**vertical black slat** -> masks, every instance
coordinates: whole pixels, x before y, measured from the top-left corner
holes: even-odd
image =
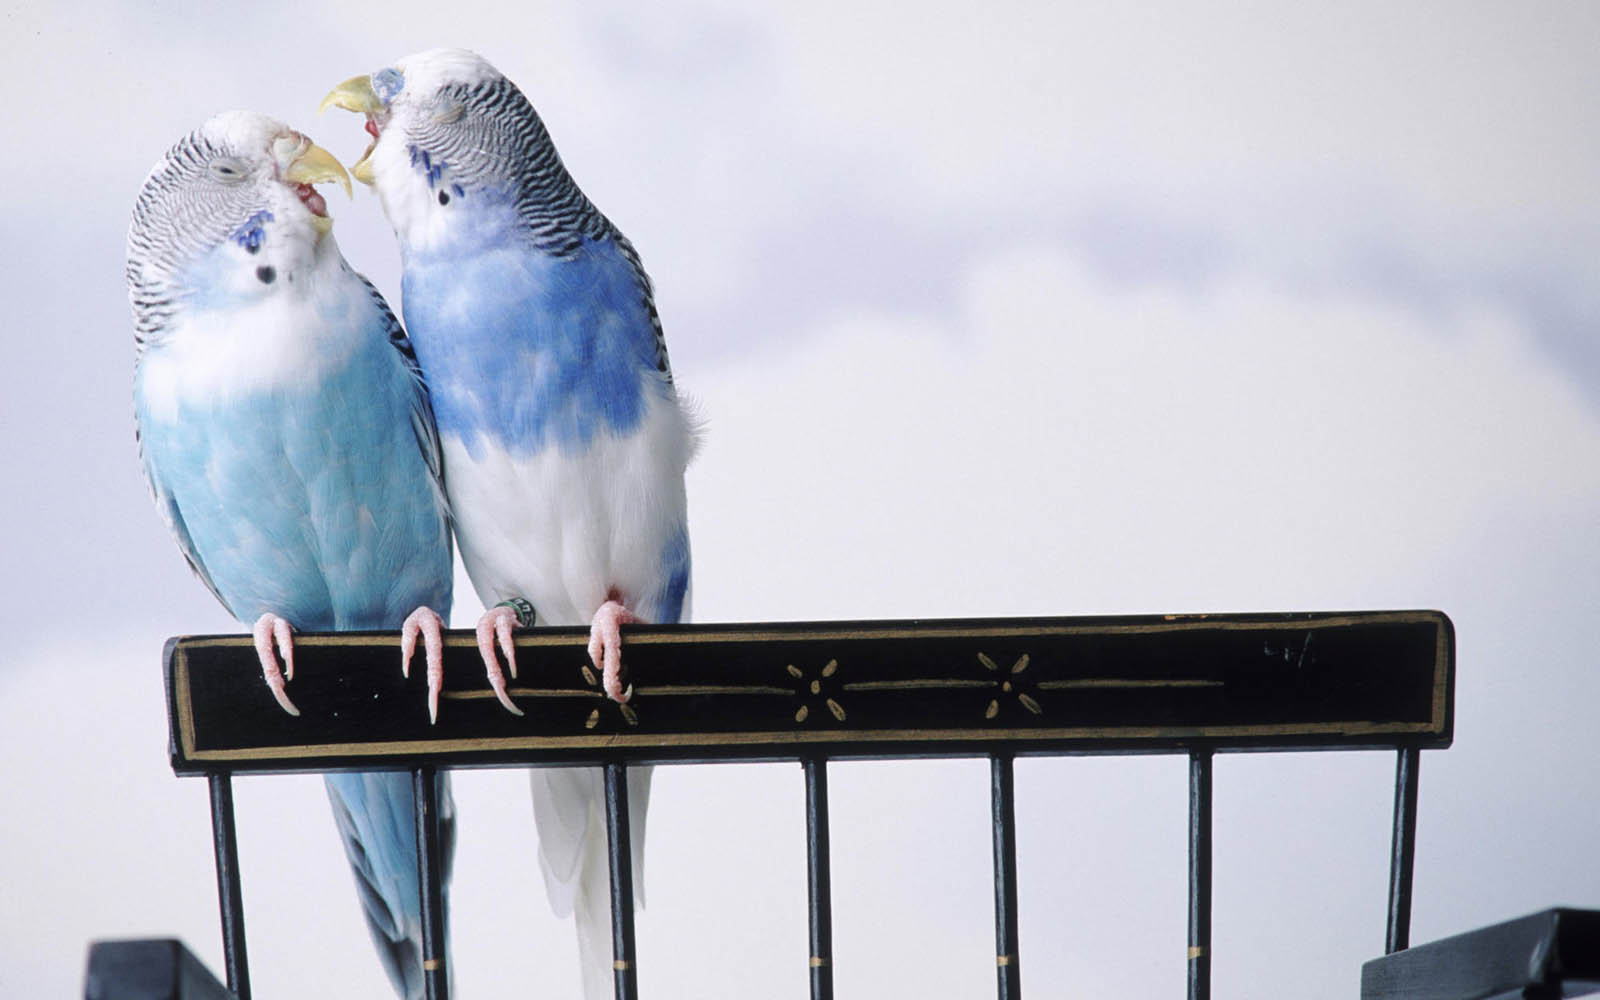
[[[238,864],[237,842],[230,773],[222,772],[209,774],[209,783],[220,914],[225,955],[227,986],[239,1000],[251,1000],[242,897]]]
[[[991,755],[991,796],[993,831],[997,975],[997,994],[1000,1000],[1020,1000],[1020,973],[1018,947],[1018,920],[1013,761],[1009,754]]]
[[[1188,1000],[1209,1000],[1211,992],[1212,884],[1212,753],[1208,750],[1190,752],[1189,842]]]
[[[1401,748],[1397,755],[1396,782],[1386,944],[1386,954],[1408,949],[1410,927],[1420,755],[1418,748]]]
[[[810,942],[810,995],[813,1000],[833,1000],[830,848],[826,760],[808,757],[803,763],[806,788],[807,853]]]
[[[418,876],[421,896],[424,995],[430,1000],[449,1000],[449,978],[445,946],[444,911],[437,792],[434,767],[423,766],[412,769]]]
[[[616,1000],[637,1000],[637,975],[634,944],[634,898],[631,863],[630,828],[626,764],[608,763],[605,767],[605,793],[607,818],[614,962],[614,984]]]

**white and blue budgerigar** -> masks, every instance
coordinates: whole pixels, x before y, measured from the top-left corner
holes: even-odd
[[[363,113],[374,142],[351,173],[375,188],[398,238],[403,262],[403,311],[432,392],[448,476],[446,481],[464,565],[487,611],[478,624],[478,640],[491,684],[512,711],[495,643],[515,676],[512,629],[519,625],[589,625],[589,652],[609,696],[625,702],[619,626],[634,621],[673,623],[688,617],[690,562],[684,476],[696,440],[692,421],[674,385],[649,280],[632,245],[580,190],[558,156],[543,122],[518,87],[482,58],[464,50],[433,50],[339,85],[323,103]],[[531,775],[541,866],[555,912],[575,911],[586,996],[609,996],[611,971],[602,789],[598,769],[536,769]],[[635,871],[640,872],[649,771],[636,770],[630,784]]]
[[[191,567],[235,618],[252,626],[264,676],[279,705],[297,716],[287,685],[294,673],[292,630],[404,629],[404,664],[421,636],[432,675],[442,670],[440,627],[451,603],[452,555],[437,436],[426,390],[406,335],[377,291],[345,262],[335,242],[318,182],[350,180],[333,156],[279,121],[252,112],[218,114],[175,144],[153,168],[137,198],[128,238],[127,275],[136,330],[135,413],[141,460],[157,505]],[[411,780],[405,772],[330,774],[326,785],[372,935],[387,973],[401,997],[422,996],[420,917]],[[447,783],[440,778],[441,832],[447,867],[455,822]]]

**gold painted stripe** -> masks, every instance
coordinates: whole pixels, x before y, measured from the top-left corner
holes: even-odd
[[[1187,956],[1189,960],[1193,960],[1205,957],[1207,954],[1207,948],[1200,946],[1189,946]]]
[[[525,687],[512,686],[507,688],[508,695],[515,698],[568,698],[572,697],[595,698],[604,698],[604,693],[596,689],[537,689]],[[488,688],[468,690],[442,690],[440,694],[443,699],[465,701],[496,698],[495,692]]]
[[[1169,680],[1151,679],[1082,678],[1039,682],[1037,686],[1043,690],[1053,690],[1073,688],[1126,688],[1131,689],[1154,688],[1187,688],[1220,687],[1225,686],[1225,681],[1213,679],[1173,679]]]
[[[767,685],[682,685],[672,686],[658,685],[656,686],[640,686],[635,690],[638,695],[659,696],[706,695],[717,694],[744,695],[752,694],[790,696],[795,694],[794,689]]]
[[[443,962],[439,959],[427,959],[423,961],[423,966],[424,971],[439,971],[443,966]]]
[[[250,747],[221,750],[192,750],[185,756],[192,761],[290,760],[313,757],[430,754],[460,751],[573,750],[602,747],[760,746],[830,742],[870,743],[896,741],[915,743],[938,741],[1001,742],[1019,740],[1127,739],[1132,740],[1218,738],[1241,736],[1337,735],[1358,736],[1427,734],[1435,731],[1430,723],[1333,723],[1297,726],[1243,725],[1188,727],[1089,727],[1065,729],[1022,729],[829,731],[663,734],[617,734],[553,737],[508,737],[294,745],[279,747]]]
[[[1013,962],[1013,957],[1009,955],[997,955],[997,966],[1004,967],[1008,966]]]
[[[829,959],[821,957],[811,956],[808,964],[812,968],[821,968],[828,967],[830,963]]]
[[[848,692],[898,690],[986,688],[993,687],[996,682],[992,680],[971,680],[952,678],[950,679],[915,679],[869,682],[853,682],[844,684],[843,689]]]
[[[1168,616],[1165,621],[1139,624],[1043,624],[978,627],[914,626],[826,630],[753,629],[722,633],[628,634],[633,645],[674,645],[692,643],[727,643],[757,641],[830,641],[864,639],[937,638],[1003,638],[1036,636],[1125,635],[1212,630],[1219,631],[1309,631],[1349,625],[1406,624],[1431,623],[1443,630],[1443,622],[1436,611],[1411,612],[1336,614],[1321,619],[1281,621],[1238,621],[1204,615]],[[308,646],[377,645],[398,641],[368,634],[349,636],[323,633],[296,638],[297,645],[303,642]],[[582,647],[587,641],[584,635],[548,635],[536,630],[515,635],[516,647]],[[246,635],[186,637],[181,641],[192,647],[253,647],[253,637]],[[475,634],[444,635],[446,646],[476,649]]]
[[[1435,676],[1432,723],[1439,732],[1444,732],[1449,689],[1450,638],[1442,620],[1437,623]]]
[[[626,960],[614,960],[613,965],[613,969],[616,971],[626,971],[631,968],[631,963]]]
[[[654,697],[749,694],[791,696],[795,694],[793,689],[759,685],[680,685],[676,686],[638,686],[634,692],[639,695]],[[606,698],[605,693],[597,689],[541,689],[513,686],[506,689],[512,698],[560,698],[565,697]],[[497,697],[491,688],[441,692],[441,698],[464,701],[491,699]]]
[[[195,746],[193,713],[186,652],[180,647],[175,650],[173,683],[176,690],[178,724],[180,745],[186,755],[192,756]]]

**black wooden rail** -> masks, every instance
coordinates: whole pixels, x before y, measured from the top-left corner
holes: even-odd
[[[1600,911],[1555,908],[1423,945],[1365,963],[1362,970],[1360,1000],[1460,1000],[1467,997],[1489,1000],[1555,1000],[1600,992]]]
[[[233,1000],[235,995],[222,985],[188,948],[176,939],[101,940],[91,945],[85,979],[84,1000]]]
[[[1210,996],[1212,757],[1222,751],[1393,749],[1398,757],[1386,951],[1408,946],[1419,751],[1451,744],[1455,645],[1449,618],[1432,611],[1368,612],[629,627],[624,647],[635,698],[626,706],[605,699],[585,653],[585,629],[540,629],[517,636],[521,681],[510,690],[527,714],[507,714],[488,691],[472,635],[447,634],[444,690],[437,725],[429,724],[421,669],[401,677],[393,634],[302,634],[296,638],[295,718],[282,712],[262,681],[249,636],[208,636],[172,640],[165,649],[174,771],[210,778],[228,986],[242,1000],[250,996],[231,800],[232,773],[404,768],[415,776],[429,997],[446,997],[433,778],[438,767],[598,765],[605,767],[617,998],[637,996],[626,784],[629,765],[719,761],[799,761],[805,778],[810,915],[809,970],[812,998],[833,996],[827,762],[837,759],[988,756],[992,774],[997,991],[1002,1000],[1021,998],[1012,760],[1021,755],[1182,753],[1190,759],[1189,998]]]

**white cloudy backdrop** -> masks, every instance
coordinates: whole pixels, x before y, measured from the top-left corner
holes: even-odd
[[[167,770],[158,653],[168,634],[235,629],[177,557],[139,481],[130,425],[131,333],[121,276],[126,215],[144,173],[170,142],[218,109],[249,106],[292,121],[349,159],[365,145],[356,118],[313,114],[331,84],[437,43],[476,47],[524,86],[585,189],[637,243],[656,281],[679,383],[699,400],[710,430],[690,482],[701,620],[1441,607],[1456,620],[1459,643],[1457,746],[1424,756],[1414,939],[1420,941],[1557,903],[1599,906],[1599,684],[1590,639],[1600,579],[1600,81],[1600,8],[1581,3],[1237,5],[787,3],[500,5],[10,5],[0,12],[8,151],[0,160],[7,380],[0,688],[0,745],[14,787],[0,820],[0,995],[62,996],[81,990],[83,948],[93,937],[177,934],[220,969],[204,784]],[[1392,757],[1363,754],[1223,757],[1216,766],[1216,995],[1269,998],[1291,974],[1305,997],[1352,996],[1361,962],[1382,950]],[[1032,996],[1174,997],[1184,978],[1185,764],[1181,758],[1028,761],[1018,765],[1024,983]],[[837,980],[840,996],[986,996],[993,982],[986,769],[980,761],[833,767]],[[640,916],[641,987],[649,998],[805,995],[801,775],[787,765],[661,770],[650,821],[649,908]],[[236,783],[256,995],[385,996],[316,779],[262,778]],[[570,931],[549,917],[534,867],[525,781],[515,772],[466,772],[457,780],[462,826],[452,929],[463,997],[572,996]],[[398,303],[397,253],[373,197],[334,205],[344,251]],[[456,624],[479,610],[463,586]]]

